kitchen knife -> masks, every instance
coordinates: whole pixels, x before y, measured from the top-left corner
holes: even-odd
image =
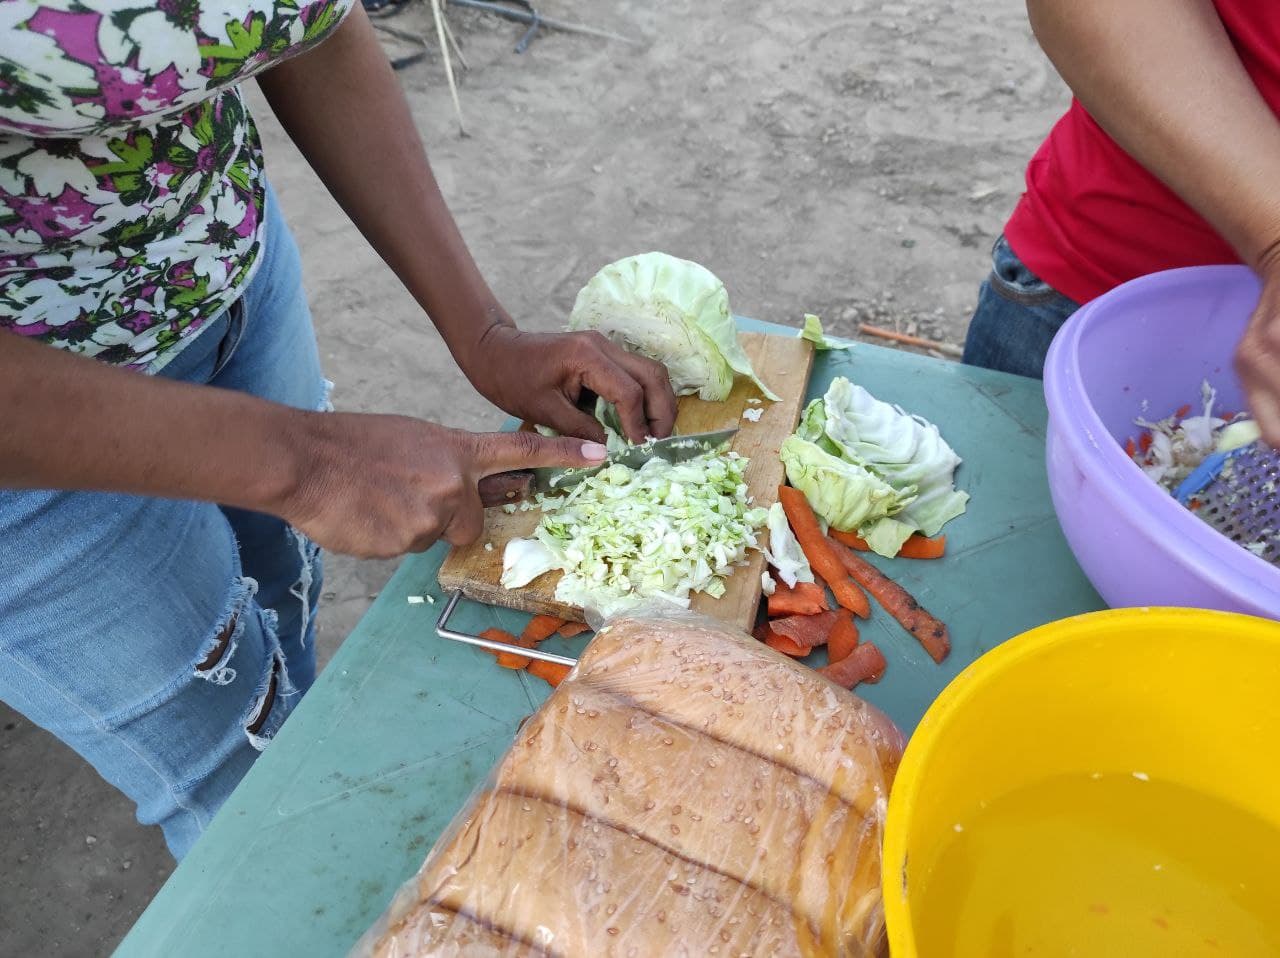
[[[562,492],[611,465],[619,464],[637,470],[651,459],[658,458],[673,464],[683,462],[717,449],[730,440],[739,430],[734,427],[707,433],[689,434],[653,440],[612,453],[598,466],[575,468],[542,468],[501,473],[485,477],[478,484],[481,500],[485,507],[517,502],[540,493]]]

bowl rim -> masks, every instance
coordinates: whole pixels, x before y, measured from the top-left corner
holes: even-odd
[[[1142,619],[1147,626],[1217,630],[1229,626],[1270,634],[1280,646],[1280,622],[1259,616],[1208,609],[1151,606],[1102,610],[1048,622],[1000,643],[964,668],[934,699],[909,740],[893,781],[887,805],[882,854],[881,890],[891,953],[909,958],[917,955],[911,904],[906,893],[907,825],[913,820],[918,803],[929,800],[922,782],[922,772],[938,751],[940,734],[954,713],[965,707],[983,688],[1004,677],[1010,668],[1064,643],[1082,640],[1095,640],[1102,634],[1126,629],[1133,620]]]
[[[1126,454],[1103,423],[1083,385],[1078,346],[1083,335],[1091,327],[1093,317],[1118,301],[1140,297],[1149,287],[1191,283],[1200,285],[1207,279],[1257,279],[1248,267],[1241,265],[1215,265],[1178,268],[1150,274],[1125,283],[1084,305],[1070,318],[1052,342],[1044,367],[1044,392],[1049,413],[1049,432],[1063,440],[1079,459],[1097,466],[1089,475],[1104,497],[1124,514],[1133,514],[1131,506],[1138,505],[1179,540],[1177,550],[1166,550],[1169,557],[1221,592],[1260,610],[1274,610],[1280,590],[1280,569],[1221,535],[1170,496],[1158,494],[1159,489]],[[1153,495],[1138,492],[1144,485],[1131,483],[1134,476],[1140,476],[1150,485]],[[1073,417],[1082,422],[1082,429],[1062,428],[1063,422]]]

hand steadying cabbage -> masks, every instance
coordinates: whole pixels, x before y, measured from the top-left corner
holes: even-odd
[[[739,343],[725,287],[713,273],[697,264],[656,251],[621,259],[602,268],[579,292],[568,322],[570,330],[598,330],[627,349],[665,364],[677,396],[696,393],[706,401],[723,401],[731,391],[735,374],[749,377],[769,400],[779,399],[757,377]]]

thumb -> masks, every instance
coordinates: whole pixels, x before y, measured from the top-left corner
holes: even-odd
[[[547,437],[535,432],[476,433],[473,465],[477,476],[486,476],[502,472],[544,467],[587,467],[599,465],[606,458],[607,450],[603,444],[569,437]]]

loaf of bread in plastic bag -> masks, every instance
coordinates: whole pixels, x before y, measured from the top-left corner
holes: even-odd
[[[904,745],[900,733],[879,710],[747,636],[702,617],[680,616],[615,620],[592,641],[571,674],[520,730],[513,745],[356,953],[384,958],[419,956],[772,956],[880,956],[885,950],[880,893],[880,848],[886,799]]]

